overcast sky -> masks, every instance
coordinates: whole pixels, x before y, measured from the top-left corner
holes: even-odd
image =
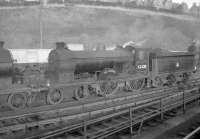
[[[199,6],[200,0],[172,0],[175,2],[182,3],[180,2],[185,2],[190,6],[192,6],[193,2],[196,2]]]

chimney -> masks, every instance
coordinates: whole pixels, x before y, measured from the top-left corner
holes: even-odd
[[[56,42],[56,49],[64,49],[65,45],[66,46],[65,42]]]
[[[0,41],[0,48],[3,48],[4,46],[4,41]]]

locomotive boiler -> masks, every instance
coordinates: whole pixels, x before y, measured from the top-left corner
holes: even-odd
[[[85,97],[83,96],[94,95],[107,95],[114,94],[119,87],[119,83],[120,85],[126,88],[135,89],[135,88],[140,89],[144,84],[144,79],[147,75],[148,63],[148,59],[145,51],[139,49],[131,48],[126,48],[118,47],[113,50],[107,50],[103,49],[95,51],[71,51],[67,48],[63,42],[59,42],[61,43],[56,43],[56,49],[52,50],[49,55],[48,70],[48,76],[50,84],[54,85],[58,82],[66,83],[77,82],[77,87],[67,95],[71,94],[73,98],[80,99]],[[66,90],[62,88],[57,88],[55,92],[59,92],[59,96],[61,96],[61,90]],[[80,84],[80,81],[85,82],[85,84]],[[127,79],[130,78],[131,80]]]
[[[101,50],[95,51],[72,51],[68,49],[65,45],[66,44],[62,42],[55,45],[57,45],[56,49],[52,51],[49,55],[49,64],[48,69],[51,74],[49,74],[54,76],[52,78],[51,76],[51,81],[56,80],[62,81],[66,81],[66,80],[70,81],[74,80],[74,78],[78,79],[84,76],[85,74],[85,77],[93,77],[95,76],[98,80],[102,77],[99,75],[107,72],[111,72],[116,74],[122,72],[124,64],[126,63],[130,63],[134,64],[135,57],[132,53],[122,48],[119,48],[112,51]]]

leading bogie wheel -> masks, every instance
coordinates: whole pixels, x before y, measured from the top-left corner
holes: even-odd
[[[11,109],[17,110],[25,108],[25,107],[27,103],[27,97],[25,93],[21,92],[17,93],[14,93],[9,95],[8,100],[8,104]]]
[[[62,102],[63,100],[63,91],[61,89],[55,88],[57,89],[52,89],[47,95],[47,102],[52,105],[58,104]]]
[[[83,85],[76,87],[74,91],[74,99],[79,100],[83,99],[88,96],[88,85]]]

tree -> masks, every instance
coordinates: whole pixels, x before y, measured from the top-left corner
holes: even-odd
[[[137,0],[136,3],[137,6],[144,6],[144,1],[142,0]]]
[[[184,13],[188,12],[188,5],[186,3],[182,2],[180,5],[179,3],[175,9],[175,11],[179,12]]]
[[[158,10],[164,7],[164,0],[154,0],[153,3],[153,7],[154,7]]]
[[[173,8],[173,4],[172,0],[166,0],[164,3],[164,8],[170,10]]]
[[[153,7],[153,0],[144,0],[144,6],[147,7]]]
[[[187,13],[189,8],[188,7],[187,3],[183,2],[181,3],[182,11],[182,12]]]
[[[198,7],[196,3],[193,3],[192,7],[190,9],[191,14],[196,15],[198,15],[198,11],[199,13]]]

